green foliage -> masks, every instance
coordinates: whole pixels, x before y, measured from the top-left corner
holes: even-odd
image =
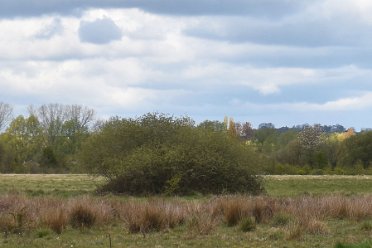
[[[250,123],[235,123],[232,118],[225,117],[224,122],[205,120],[196,127],[194,121],[188,118],[176,118],[159,114],[148,114],[136,119],[128,119],[112,118],[108,121],[97,122],[95,132],[90,129],[94,114],[94,110],[77,105],[45,104],[37,108],[30,107],[28,117],[20,115],[12,119],[12,108],[8,105],[1,103],[3,115],[0,126],[7,127],[0,135],[0,173],[82,173],[87,169],[92,173],[102,175],[110,179],[117,178],[122,174],[123,168],[128,167],[128,173],[132,173],[135,165],[144,173],[155,173],[151,168],[150,161],[162,165],[162,176],[166,182],[162,182],[162,192],[176,194],[183,186],[190,172],[185,171],[185,167],[191,166],[193,170],[204,173],[199,167],[200,164],[209,164],[205,169],[210,169],[216,174],[221,163],[227,168],[238,161],[244,161],[244,167],[249,167],[249,171],[261,174],[371,174],[372,170],[372,131],[364,131],[357,133],[351,127],[347,131],[341,126],[301,125],[291,128],[285,127],[277,129],[270,123],[261,123],[258,129],[253,129]],[[173,164],[183,159],[180,165],[182,173],[176,173]],[[84,168],[79,162],[79,153],[84,161]],[[247,147],[243,149],[235,143],[239,142]],[[192,164],[185,163],[186,159],[192,159]],[[231,150],[222,156],[220,151]],[[214,157],[214,161],[209,161],[207,157]],[[242,163],[238,162],[238,171]],[[247,160],[241,153],[246,153]],[[134,161],[139,157],[140,162]],[[235,137],[235,141],[228,140]],[[91,136],[88,142],[84,142]],[[215,142],[214,146],[209,144]],[[142,156],[146,152],[150,153]]]
[[[221,132],[226,131],[226,127],[225,123],[217,121],[214,121],[206,120],[197,125],[199,128],[203,128],[212,130],[217,132]]]
[[[51,234],[49,229],[41,228],[37,230],[36,231],[36,237],[39,238],[43,238]]]
[[[272,222],[272,225],[275,227],[279,227],[287,225],[292,219],[291,215],[290,215],[286,213],[281,212],[279,213],[274,215]]]
[[[361,230],[366,231],[372,231],[372,221],[366,221],[364,222],[363,222],[361,226]]]
[[[4,144],[1,142],[1,139],[0,142],[0,166],[1,168],[5,159],[6,153]],[[2,171],[1,169],[0,171]]]
[[[148,114],[136,119],[112,119],[105,124],[100,131],[94,134],[83,147],[81,160],[91,173],[102,175],[108,178],[110,182],[101,190],[132,194],[153,194],[170,193],[174,194],[209,193],[243,192],[258,193],[262,191],[259,177],[253,175],[258,158],[251,149],[224,132],[216,132],[208,128],[195,128],[191,120],[187,118],[176,118],[158,114]]]
[[[335,246],[335,248],[371,248],[372,246],[372,242],[365,242],[358,244],[345,244],[338,242]]]
[[[78,171],[75,156],[80,149],[81,144],[89,134],[88,124],[92,121],[94,111],[77,105],[48,104],[50,105],[43,105],[36,109],[31,106],[29,109],[30,116],[26,117],[21,115],[11,120],[9,127],[0,136],[1,149],[0,154],[0,172],[32,173],[49,172],[65,172],[69,166],[70,171]],[[75,170],[70,169],[71,167]]]
[[[247,218],[243,218],[240,223],[239,229],[243,232],[247,232],[254,231],[256,228],[256,224],[254,220],[250,217],[245,217]]]
[[[343,159],[344,164],[354,165],[358,163],[362,164],[364,168],[367,168],[372,162],[372,131],[365,131],[351,137],[345,140],[342,152],[344,153]]]
[[[43,164],[50,167],[55,165],[57,164],[57,160],[54,152],[52,148],[50,147],[45,147],[43,150],[41,161],[42,163]]]
[[[9,127],[3,135],[2,138],[6,145],[5,149],[8,154],[9,163],[12,165],[20,165],[26,162],[31,161],[37,160],[40,153],[40,148],[42,145],[41,128],[39,123],[36,117],[32,116],[25,118],[23,116],[19,116],[10,123]]]

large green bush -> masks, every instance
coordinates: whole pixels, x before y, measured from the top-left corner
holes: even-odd
[[[135,194],[163,194],[220,193],[246,192],[256,194],[262,191],[260,178],[256,176],[254,170],[257,166],[258,160],[257,155],[235,137],[231,137],[225,132],[202,127],[195,127],[193,121],[187,118],[176,118],[158,114],[148,114],[136,119],[122,119],[116,118],[106,122],[97,132],[90,137],[83,147],[81,158],[82,162],[91,173],[105,176],[109,182],[100,190],[118,193]]]

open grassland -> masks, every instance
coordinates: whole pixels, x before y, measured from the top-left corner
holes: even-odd
[[[11,192],[18,192],[33,196],[42,195],[65,196],[74,196],[86,194],[92,194],[98,186],[105,182],[102,177],[93,177],[83,174],[0,174],[0,194]]]
[[[102,185],[105,180],[101,177],[93,177],[82,174],[0,174],[0,194],[11,192],[19,192],[34,196],[41,195],[64,196],[75,196],[85,194],[93,194],[97,186]],[[328,176],[324,175],[320,176],[314,176],[306,175],[302,176],[284,175],[278,176],[264,176],[264,186],[269,196],[293,196],[305,194],[327,194],[331,193],[354,194],[359,194],[372,193],[372,176],[342,176],[336,175]]]
[[[103,178],[93,178],[86,175],[16,175],[0,175],[0,247],[110,247],[110,240],[113,247],[289,247],[372,247],[372,176],[264,176],[264,185],[268,193],[264,196],[218,196],[164,197],[139,198],[124,196],[96,196],[94,192],[95,188],[105,182]],[[344,246],[340,244],[354,244],[354,246]]]
[[[269,195],[274,196],[293,196],[301,194],[314,194],[318,195],[334,193],[349,194],[359,194],[372,193],[372,176],[368,175],[351,176],[331,175],[322,175],[318,176],[304,175],[282,175],[278,176],[264,176],[264,185]]]

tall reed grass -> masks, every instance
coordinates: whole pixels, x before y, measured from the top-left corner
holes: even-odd
[[[180,198],[164,198],[158,197],[146,199],[131,198],[124,201],[118,198],[92,197],[85,196],[66,199],[47,197],[27,197],[23,195],[9,194],[0,196],[0,231],[7,234],[16,233],[38,228],[48,228],[59,234],[69,227],[80,228],[90,228],[116,224],[121,225],[130,233],[139,233],[160,232],[183,225],[192,233],[205,235],[211,233],[218,225],[233,226],[242,225],[242,221],[251,220],[256,224],[268,223],[287,230],[289,239],[299,238],[303,233],[318,235],[327,235],[330,231],[327,225],[328,219],[344,219],[356,221],[368,220],[372,218],[372,195],[346,196],[341,195],[327,196],[306,196],[287,198],[254,197],[241,195],[222,196],[199,200],[187,200]]]

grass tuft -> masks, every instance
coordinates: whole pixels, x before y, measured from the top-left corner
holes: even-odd
[[[90,228],[95,224],[96,220],[96,216],[94,212],[88,207],[86,205],[82,205],[78,204],[79,205],[74,206],[71,210],[69,218],[69,222],[73,228]]]
[[[243,232],[247,232],[254,231],[256,229],[256,225],[255,220],[249,217],[245,217],[247,218],[242,219],[240,223],[239,229]]]
[[[272,222],[272,226],[277,227],[286,226],[292,219],[291,215],[290,215],[287,213],[283,212],[279,212],[273,216]]]
[[[67,217],[63,210],[62,209],[59,209],[55,210],[48,210],[43,214],[42,221],[43,223],[57,234],[61,234],[67,225],[68,222]],[[76,216],[75,216],[74,218],[79,218]],[[77,221],[76,219],[74,220]]]
[[[372,231],[372,222],[370,221],[366,221],[362,223],[361,226],[361,230],[366,231]]]

